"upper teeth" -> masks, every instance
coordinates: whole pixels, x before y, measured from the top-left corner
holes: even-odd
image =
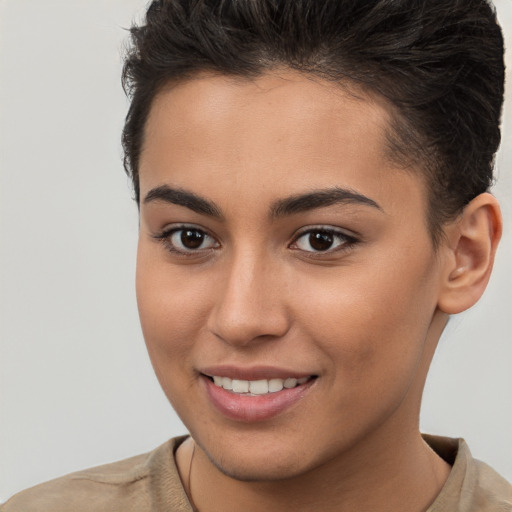
[[[253,395],[261,395],[280,391],[284,388],[293,388],[308,381],[310,377],[279,379],[281,378],[255,380],[255,381],[232,379],[227,377],[213,376],[214,383],[218,386],[235,393],[249,393]]]

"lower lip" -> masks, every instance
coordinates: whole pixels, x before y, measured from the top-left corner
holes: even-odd
[[[312,379],[303,384],[290,389],[284,389],[278,392],[255,396],[239,395],[226,390],[214,384],[209,378],[202,376],[201,379],[206,388],[206,391],[213,405],[226,417],[232,420],[243,422],[255,422],[268,420],[282,413],[303,398],[311,388],[316,379]]]

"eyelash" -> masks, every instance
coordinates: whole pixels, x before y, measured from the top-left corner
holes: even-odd
[[[160,233],[152,236],[161,242],[168,251],[176,255],[186,257],[196,257],[201,254],[204,255],[206,251],[210,251],[218,248],[220,244],[208,232],[201,228],[191,225],[179,225],[181,226],[176,226],[166,229]],[[197,233],[206,238],[205,239],[209,238],[213,240],[216,246],[203,249],[199,248],[195,249],[180,249],[176,247],[175,243],[172,242],[172,237],[177,234],[186,231]]]
[[[339,252],[347,251],[355,246],[359,241],[359,239],[341,230],[325,226],[313,226],[300,231],[289,246],[292,249],[301,251],[308,253],[308,257],[321,257],[324,255],[328,255]],[[299,240],[309,235],[310,238],[313,234],[318,234],[322,236],[326,236],[339,241],[339,244],[333,248],[328,248],[325,250],[315,250],[309,251],[296,247]],[[311,247],[311,237],[309,242]]]
[[[312,226],[304,229],[298,233],[288,247],[293,250],[301,251],[305,253],[309,253],[308,257],[316,258],[338,252],[347,251],[355,246],[359,241],[355,236],[349,235],[343,231],[331,227],[323,226]],[[192,225],[180,225],[166,229],[160,233],[152,236],[161,242],[168,251],[176,255],[186,257],[197,257],[220,247],[219,242],[211,235],[203,229]],[[186,231],[200,234],[204,240],[211,239],[215,245],[203,249],[199,247],[195,249],[179,249],[172,241],[172,237],[177,234]],[[313,250],[309,251],[296,246],[302,238],[315,234],[333,239],[332,243],[340,242],[333,248],[328,248],[325,250]],[[309,243],[311,248],[312,241],[310,237]],[[321,237],[317,240],[322,242]]]

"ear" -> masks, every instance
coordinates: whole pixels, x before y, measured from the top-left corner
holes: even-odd
[[[493,265],[496,251],[502,232],[502,218],[498,202],[495,197],[488,193],[482,193],[469,203],[459,217],[445,228],[446,240],[444,250],[447,257],[443,259],[444,268],[438,304],[439,309],[448,314],[454,314],[459,313],[471,307],[479,300],[485,289],[489,280]]]

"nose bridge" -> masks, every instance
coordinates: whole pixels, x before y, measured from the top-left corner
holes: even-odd
[[[264,337],[279,337],[284,335],[288,329],[288,320],[286,312],[285,298],[277,269],[269,257],[248,248],[235,251],[227,266],[224,275],[224,282],[219,283],[220,290],[217,302],[212,311],[209,324],[210,330],[218,337],[231,344],[244,345]]]

